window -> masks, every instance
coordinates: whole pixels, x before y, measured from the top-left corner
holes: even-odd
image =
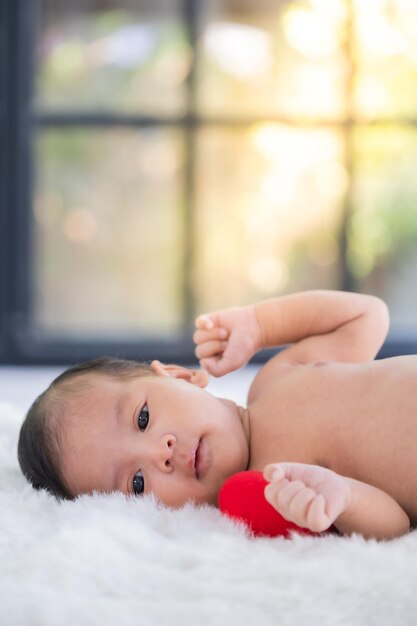
[[[417,6],[405,0],[258,0],[139,0],[16,1],[3,2],[0,73],[1,203],[1,359],[24,362],[70,361],[108,352],[134,357],[185,360],[192,359],[191,328],[196,313],[309,288],[353,289],[381,295],[388,303],[392,314],[392,336],[387,351],[411,351],[417,348],[417,291],[413,285],[417,264],[417,187],[414,174],[417,153],[415,36],[417,29]]]

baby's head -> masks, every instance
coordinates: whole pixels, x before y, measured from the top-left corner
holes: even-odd
[[[36,489],[45,489],[59,498],[71,499],[83,493],[120,491],[126,494],[154,493],[165,505],[180,506],[188,500],[216,504],[218,492],[223,482],[232,474],[247,468],[249,455],[248,427],[245,412],[230,401],[214,397],[203,389],[207,382],[207,375],[202,371],[154,362],[150,365],[105,357],[70,368],[53,381],[49,387],[32,405],[21,428],[18,447],[19,462],[24,475]]]
[[[127,360],[105,357],[79,364],[67,369],[53,381],[50,385],[32,404],[21,427],[18,445],[18,460],[23,473],[35,489],[46,489],[58,498],[73,499],[63,478],[60,466],[61,442],[61,435],[67,419],[77,405],[82,411],[82,399],[92,385],[95,375],[106,375],[116,380],[125,380],[153,375],[153,371],[149,365]]]

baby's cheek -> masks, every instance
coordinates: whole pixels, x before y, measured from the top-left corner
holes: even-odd
[[[165,480],[161,480],[156,484],[154,483],[153,488],[147,493],[152,493],[160,502],[167,506],[175,508],[179,508],[188,502],[192,500],[199,502],[198,496],[192,488],[192,485],[176,478],[172,480],[169,479],[174,477],[173,473],[170,478],[167,476]]]

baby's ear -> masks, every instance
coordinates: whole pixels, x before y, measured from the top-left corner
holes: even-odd
[[[172,364],[164,364],[156,360],[151,362],[151,367],[157,375],[174,378],[181,379],[203,388],[207,386],[209,379],[207,372],[201,369],[195,370]]]

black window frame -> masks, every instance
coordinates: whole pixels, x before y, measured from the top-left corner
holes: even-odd
[[[179,363],[195,362],[191,334],[194,311],[192,280],[192,269],[195,256],[193,212],[196,152],[195,131],[205,125],[230,127],[238,125],[244,127],[263,120],[263,116],[242,119],[200,117],[194,112],[197,60],[195,52],[187,83],[188,112],[183,116],[168,118],[114,114],[97,114],[81,111],[73,113],[34,113],[31,109],[31,97],[34,68],[33,63],[37,22],[39,17],[39,0],[3,0],[0,4],[0,363],[49,365],[75,362],[103,354],[114,354],[128,358],[174,360]],[[181,333],[170,340],[135,340],[134,336],[128,341],[76,340],[41,337],[31,328],[32,245],[31,241],[32,215],[31,208],[32,194],[31,139],[34,127],[51,128],[75,127],[94,128],[163,126],[182,126],[186,137],[185,200],[185,252],[183,282],[184,327]],[[353,129],[360,123],[351,113],[352,109],[350,100],[356,69],[352,61],[353,13],[352,3],[348,2],[350,9],[345,55],[351,66],[345,86],[348,115],[342,122],[319,120],[313,125],[318,127],[335,126],[343,131],[345,143],[345,165],[350,175],[350,183],[346,193],[344,207],[344,222],[340,237],[340,289],[355,290],[355,281],[346,263],[346,224],[352,209],[352,191],[355,173],[351,142]],[[192,50],[196,50],[199,17],[205,0],[182,0],[182,16]],[[417,353],[417,337],[396,338],[390,335],[380,352],[379,357]],[[302,127],[302,123],[277,116],[269,117],[268,121],[287,123]],[[402,122],[409,126],[417,126],[416,120],[385,120],[389,124]],[[262,362],[271,351],[265,351],[255,357],[253,361]]]

